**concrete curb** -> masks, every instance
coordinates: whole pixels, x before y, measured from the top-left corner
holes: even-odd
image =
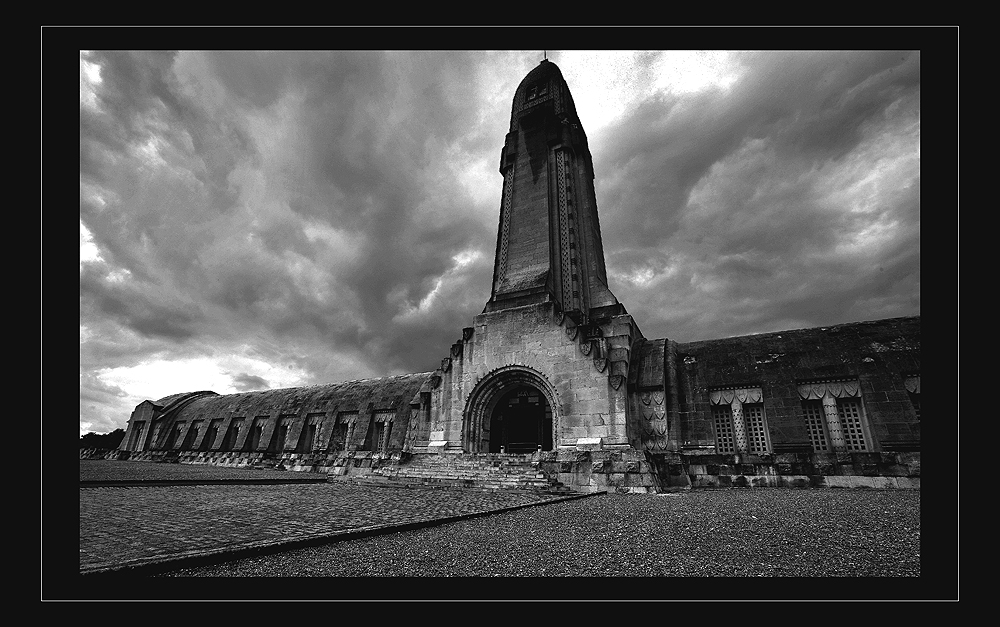
[[[165,556],[156,556],[136,559],[109,566],[81,569],[80,575],[93,579],[99,577],[148,576],[182,568],[209,565],[239,559],[317,546],[334,542],[367,538],[385,534],[424,528],[509,511],[606,494],[606,491],[563,495],[554,495],[549,499],[540,502],[511,506],[413,522],[369,526],[278,541],[248,543],[216,549],[187,551]]]

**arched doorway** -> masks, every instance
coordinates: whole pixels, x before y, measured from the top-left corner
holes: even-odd
[[[534,452],[540,448],[546,451],[553,450],[560,419],[560,407],[557,392],[544,375],[526,366],[512,365],[497,369],[480,379],[467,397],[464,414],[463,448],[468,452],[498,453],[502,448],[506,452]]]
[[[528,385],[519,385],[504,393],[494,405],[490,416],[489,439],[489,452],[527,453],[534,452],[538,449],[552,450],[552,411],[544,395],[537,389]]]

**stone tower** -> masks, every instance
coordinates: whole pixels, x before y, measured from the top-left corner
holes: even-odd
[[[566,82],[556,65],[544,60],[523,79],[514,94],[510,125],[499,160],[503,181],[491,297],[483,311],[456,342],[429,386],[429,420],[411,431],[410,451],[529,452],[574,449],[631,449],[627,423],[627,386],[629,355],[641,332],[608,287],[594,185],[594,170],[587,140]]]
[[[591,309],[616,305],[618,301],[608,288],[594,186],[594,171],[586,135],[580,122],[567,84],[555,63],[543,61],[521,81],[514,95],[510,125],[500,159],[500,170],[504,178],[491,298],[485,311],[491,311],[550,300],[578,323],[587,323]]]

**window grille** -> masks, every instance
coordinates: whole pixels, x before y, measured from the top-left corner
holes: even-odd
[[[385,448],[385,438],[386,432],[385,423],[380,423],[376,425],[376,445],[375,450],[378,452],[384,452]]]
[[[754,454],[767,454],[770,450],[769,441],[764,414],[764,409],[762,404],[744,404],[743,407],[748,435],[748,439],[749,451]]]
[[[828,443],[825,432],[825,424],[823,408],[820,401],[802,401],[802,411],[810,441],[814,451],[828,451]]]
[[[373,447],[376,452],[385,453],[387,449],[388,441],[388,435],[391,429],[392,422],[395,415],[395,410],[375,411],[374,420],[376,429],[375,436],[373,440]]]
[[[712,407],[713,418],[715,423],[716,433],[716,451],[720,453],[735,453],[736,449],[731,408],[727,405],[717,405]]]
[[[865,451],[868,450],[866,444],[863,430],[862,417],[863,416],[861,404],[858,399],[838,399],[838,413],[841,421],[842,429],[844,433],[847,450]]]

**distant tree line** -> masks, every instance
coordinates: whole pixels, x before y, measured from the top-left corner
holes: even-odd
[[[125,430],[120,428],[106,434],[101,434],[90,432],[80,437],[80,448],[117,449],[124,438],[125,434]]]

